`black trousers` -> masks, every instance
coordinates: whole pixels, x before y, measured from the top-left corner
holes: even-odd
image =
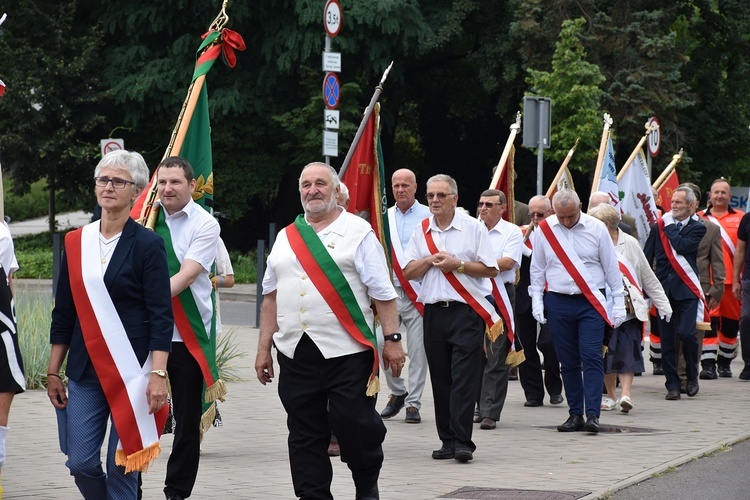
[[[537,323],[529,309],[515,316],[516,334],[520,339],[526,359],[519,367],[519,377],[521,385],[524,391],[526,400],[531,401],[544,401],[545,389],[550,396],[562,395],[563,386],[560,371],[560,365],[553,345],[551,341],[548,325],[542,325],[537,340]],[[539,352],[543,354],[544,360],[542,364]]]
[[[173,410],[175,421],[175,430],[172,451],[168,459],[164,493],[176,493],[186,499],[190,496],[196,480],[200,456],[200,422],[202,411],[203,376],[199,365],[182,342],[173,342],[167,366],[173,398]]]
[[[473,451],[477,448],[471,439],[472,435],[474,404],[480,384],[480,378],[478,372],[482,357],[482,344],[485,333],[485,324],[481,317],[466,304],[457,302],[451,302],[449,308],[434,304],[426,304],[424,319],[424,339],[432,386],[438,435],[444,446],[451,447],[465,447]]]
[[[366,396],[366,384],[372,372],[374,358],[371,350],[326,360],[313,342],[305,333],[296,348],[293,360],[278,352],[280,370],[278,392],[287,414],[289,458],[295,495],[303,499],[333,499],[330,489],[333,473],[327,450],[332,430],[337,437],[341,450],[341,459],[351,471],[358,496],[376,486],[383,460],[382,444],[386,433],[385,425],[375,408],[376,398]]]

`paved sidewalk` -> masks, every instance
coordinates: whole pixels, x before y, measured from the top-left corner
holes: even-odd
[[[645,433],[626,432],[591,435],[583,433],[561,434],[553,428],[567,419],[566,405],[526,408],[519,382],[511,382],[505,409],[496,430],[475,430],[474,438],[478,448],[471,463],[432,460],[430,452],[440,446],[434,425],[433,404],[429,382],[423,402],[421,424],[404,424],[403,412],[389,421],[385,447],[386,458],[379,482],[382,500],[434,499],[463,487],[580,492],[578,496],[589,500],[645,479],[654,474],[750,436],[750,385],[735,378],[741,368],[735,361],[733,379],[702,381],[699,396],[672,402],[664,400],[663,378],[646,374],[635,379],[633,400],[636,406],[632,413],[604,412],[601,421],[604,426],[623,426],[652,429]],[[242,326],[235,331],[241,348],[247,355],[235,362],[244,381],[229,383],[227,401],[220,406],[225,425],[207,433],[197,482],[192,499],[284,499],[293,498],[286,443],[287,433],[285,415],[274,384],[263,387],[257,382],[252,368],[258,330]],[[64,464],[65,457],[58,451],[55,414],[44,391],[29,391],[16,398],[11,409],[7,460],[3,472],[4,499],[73,499],[81,498]],[[171,435],[162,438],[163,452],[144,477],[144,499],[160,499],[166,461],[171,445]],[[354,498],[354,490],[348,468],[335,457],[333,491],[336,498]],[[379,397],[378,410],[385,406],[387,391]]]

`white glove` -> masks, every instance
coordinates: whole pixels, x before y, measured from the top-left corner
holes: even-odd
[[[626,311],[624,307],[620,307],[622,308],[617,308],[613,309],[612,316],[612,323],[614,328],[617,328],[622,325],[626,318]]]
[[[672,315],[672,313],[667,313],[660,316],[662,320],[663,320],[666,322],[670,322]]]
[[[540,324],[546,324],[547,321],[544,315],[543,295],[537,291],[532,290],[533,287],[529,286],[529,292],[532,303],[532,314],[535,320]]]

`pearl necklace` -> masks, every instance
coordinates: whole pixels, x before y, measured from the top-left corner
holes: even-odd
[[[99,243],[100,255],[102,264],[106,264],[109,257],[113,252],[117,245],[108,246],[116,242],[121,238],[121,234],[114,238],[108,241],[105,241],[103,236],[100,233]],[[105,251],[102,246],[109,247],[109,249]]]

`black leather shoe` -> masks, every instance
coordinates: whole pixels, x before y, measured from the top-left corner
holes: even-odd
[[[567,432],[582,431],[584,428],[584,421],[582,415],[570,415],[566,422],[558,426],[557,429],[560,432]]]
[[[380,500],[377,484],[374,487],[366,491],[361,492],[357,491],[355,495],[355,500]]]
[[[519,368],[515,367],[510,369],[509,374],[508,380],[511,381],[515,381],[519,380],[518,369]]]
[[[461,462],[465,462],[469,461],[473,459],[473,455],[472,451],[467,448],[461,448],[456,448],[454,455],[454,459]]]
[[[480,423],[482,420],[481,414],[479,408],[475,408],[473,419],[473,423]]]
[[[688,397],[694,397],[698,394],[699,390],[699,385],[697,381],[696,379],[696,381],[688,382],[686,388],[686,393]]]
[[[661,362],[653,362],[653,375],[664,375],[664,373]]]
[[[746,369],[748,368],[742,370],[738,378],[743,381],[750,381],[750,369]]]
[[[587,420],[583,428],[586,432],[591,433],[599,433],[600,428],[599,423],[599,418],[595,415],[588,415]]]
[[[687,392],[687,384],[686,382],[682,382],[680,386],[680,393],[682,394],[686,394]]]
[[[723,366],[719,365],[717,369],[718,375],[719,377],[724,378],[732,378],[733,375],[731,370],[729,366]]]
[[[385,408],[381,413],[381,418],[387,419],[397,415],[404,406],[405,400],[409,393],[404,394],[399,396],[391,395]]]
[[[170,494],[166,494],[166,500],[184,500],[183,497],[178,494],[174,493],[168,493]]]
[[[532,400],[526,400],[524,404],[525,407],[538,407],[543,406],[543,402],[542,401]]]
[[[665,398],[667,400],[680,400],[681,398],[680,391],[678,388],[668,389],[668,393]]]
[[[703,380],[710,380],[717,379],[718,377],[717,371],[715,366],[707,366],[699,373],[699,378]]]
[[[432,458],[440,460],[445,459],[449,459],[454,458],[454,448],[443,445],[439,450],[434,450],[432,453]]]
[[[555,405],[561,404],[565,401],[562,395],[554,395],[550,397],[550,404]]]

